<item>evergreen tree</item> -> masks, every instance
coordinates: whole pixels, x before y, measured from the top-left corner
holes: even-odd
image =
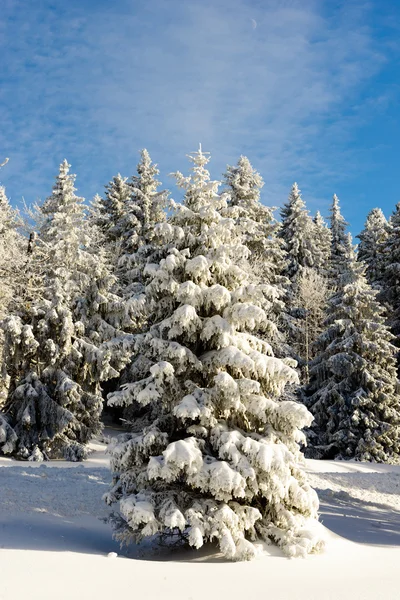
[[[285,273],[293,282],[303,268],[313,267],[315,258],[315,247],[313,233],[313,224],[301,196],[297,183],[294,183],[291,190],[288,200],[281,210],[282,224],[280,235],[284,242],[284,248],[287,253],[287,265]]]
[[[331,252],[331,272],[330,274],[333,286],[334,285],[338,277],[346,268],[348,256],[351,251],[351,246],[349,246],[348,236],[346,230],[348,224],[345,220],[340,211],[339,200],[336,194],[334,194],[331,208],[330,209],[330,228],[332,237]]]
[[[101,429],[100,416],[102,405],[100,381],[119,374],[111,365],[113,358],[109,348],[99,345],[104,335],[104,325],[101,318],[101,308],[110,300],[105,293],[106,285],[101,288],[93,283],[106,280],[101,257],[90,253],[87,248],[89,242],[85,225],[83,199],[75,195],[74,176],[70,175],[68,162],[63,161],[52,194],[41,207],[41,223],[31,265],[40,275],[42,282],[41,295],[4,320],[3,327],[5,338],[4,365],[11,380],[2,418],[14,431],[14,444],[1,445],[3,452],[14,452],[18,457],[36,460],[61,456],[73,460],[80,460],[86,456],[85,444]]]
[[[111,365],[119,372],[127,363],[130,355],[129,346],[130,337],[125,330],[130,330],[133,326],[125,300],[115,292],[117,278],[113,271],[113,264],[101,230],[84,220],[83,226],[86,232],[85,262],[83,270],[85,281],[84,293],[80,294],[74,302],[74,313],[83,327],[85,337],[92,343],[108,353]]]
[[[331,254],[332,237],[331,233],[319,211],[318,210],[313,220],[314,226],[314,240],[315,244],[314,267],[320,276],[328,276]]]
[[[18,296],[21,292],[22,279],[27,250],[26,244],[18,230],[21,224],[21,221],[17,212],[11,208],[3,186],[0,186],[0,319],[5,315],[11,302],[13,302],[16,294]]]
[[[365,266],[356,260],[353,252],[342,275],[338,291],[330,299],[326,329],[321,335],[318,341],[320,351],[310,370],[311,382],[306,388],[305,402],[315,418],[309,437],[308,455],[317,458],[338,458],[385,462],[398,459],[400,448],[400,415],[399,386],[396,376],[395,348],[392,343],[393,338],[384,322],[383,310],[376,298],[377,292],[371,288],[365,277]]]
[[[251,253],[250,262],[254,270],[260,274],[260,278],[264,282],[284,288],[287,282],[282,275],[285,265],[286,256],[283,247],[283,242],[278,236],[280,225],[274,218],[273,213],[275,209],[263,205],[260,201],[260,192],[264,184],[261,176],[252,166],[247,157],[241,156],[236,166],[228,166],[224,177],[230,197],[229,205],[235,209],[243,229],[247,230],[245,242]]]
[[[119,223],[121,231],[121,252],[118,267],[118,274],[121,292],[126,300],[135,331],[139,330],[144,327],[147,319],[144,291],[144,268],[157,250],[158,242],[157,225],[166,221],[166,215],[164,209],[166,205],[167,195],[166,191],[159,191],[160,183],[157,179],[159,172],[157,165],[153,164],[147,150],[143,150],[137,168],[137,173],[129,183],[131,194],[127,212],[123,215]]]
[[[126,210],[119,220],[118,225],[120,232],[120,246],[117,273],[119,293],[123,296],[125,304],[125,319],[123,323],[124,330],[130,333],[135,333],[145,330],[149,325],[149,308],[144,291],[146,279],[145,269],[147,262],[157,260],[159,250],[159,230],[167,227],[165,209],[167,198],[167,192],[159,191],[160,183],[157,179],[159,172],[157,165],[153,164],[147,150],[143,150],[137,169],[137,175],[133,176],[129,182],[130,198],[126,206]],[[122,371],[119,378],[109,384],[107,392],[111,392],[140,375],[144,358],[140,355],[133,355],[126,368]],[[136,403],[122,410],[118,408],[113,409],[114,418],[126,420],[130,420],[140,413],[140,408]],[[120,358],[124,358],[124,345],[117,354]]]
[[[147,332],[135,335],[135,350],[142,357],[141,376],[110,397],[109,403],[127,405],[138,401],[144,412],[133,424],[133,431],[121,437],[112,450],[113,487],[105,498],[109,504],[119,501],[121,511],[112,518],[118,539],[127,542],[158,534],[181,537],[198,549],[208,540],[217,540],[224,556],[236,559],[251,558],[256,550],[252,543],[257,537],[274,539],[289,555],[305,554],[320,547],[317,520],[317,497],[306,481],[299,452],[300,428],[310,423],[310,416],[303,405],[278,399],[286,384],[298,381],[295,371],[281,360],[274,357],[268,343],[251,332],[274,329],[262,307],[272,287],[250,284],[246,248],[235,220],[226,216],[227,198],[218,194],[218,182],[212,181],[206,168],[209,158],[200,150],[190,157],[194,165],[191,176],[175,175],[178,185],[185,190],[184,204],[172,203],[173,212],[166,233],[173,231],[174,245],[168,240],[164,249],[165,259],[147,265],[146,301],[152,308],[152,326]]]
[[[140,245],[150,243],[154,236],[154,226],[166,220],[166,216],[164,211],[166,200],[167,192],[157,190],[161,184],[157,179],[159,172],[157,165],[153,163],[147,150],[145,149],[141,151],[141,159],[137,166],[137,175],[132,176],[131,185],[134,198],[137,204],[141,209],[141,234],[142,240]]]
[[[385,257],[384,253],[389,231],[388,223],[381,209],[376,207],[368,213],[364,229],[357,237],[361,240],[358,249],[358,260],[362,261],[367,265],[366,275],[369,282],[375,287],[379,287],[384,274],[385,264]]]
[[[131,213],[131,188],[127,181],[127,179],[118,174],[105,187],[105,196],[103,198],[96,194],[90,204],[88,210],[88,224],[90,229],[94,229],[90,237],[94,242],[94,233],[97,235],[98,243],[106,253],[109,262],[114,272],[117,272],[117,267],[122,251],[122,239],[125,233],[127,215]],[[137,215],[133,214],[131,216],[137,228],[139,223]],[[118,284],[118,277],[116,281]]]
[[[307,358],[303,351],[306,327],[307,313],[303,307],[299,305],[300,296],[299,291],[299,283],[302,279],[302,275],[314,268],[315,261],[319,259],[316,243],[315,227],[303,201],[297,183],[294,183],[287,202],[281,210],[282,224],[280,235],[282,237],[287,255],[287,264],[284,272],[291,281],[286,295],[287,305],[284,315],[284,329],[286,333],[287,348],[285,352],[296,360],[302,373],[306,370]]]
[[[6,195],[4,186],[0,186],[0,323],[10,310],[23,300],[28,280],[26,269],[28,259],[27,252],[27,244],[23,237],[19,232],[21,221],[18,212],[12,209]],[[0,375],[0,406],[3,404],[6,396],[8,383],[7,373],[3,372]],[[3,335],[0,327],[0,356],[3,351]]]
[[[391,217],[388,236],[383,251],[384,260],[383,263],[383,272],[380,287],[381,287],[380,298],[387,308],[388,320],[388,324],[392,332],[396,337],[396,344],[399,345],[400,327],[400,203],[398,203],[394,212]]]
[[[92,211],[96,218],[96,224],[105,235],[106,243],[114,246],[118,243],[122,233],[121,228],[121,221],[124,217],[130,202],[131,194],[131,189],[125,178],[118,174],[105,186],[105,197],[101,198],[100,196],[96,195],[92,204]]]

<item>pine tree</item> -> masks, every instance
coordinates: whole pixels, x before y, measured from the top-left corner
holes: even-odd
[[[23,239],[18,230],[21,224],[21,220],[17,212],[11,208],[3,186],[0,186],[0,319],[5,315],[10,304],[21,292],[22,278],[27,249]]]
[[[400,203],[398,203],[395,210],[390,219],[389,233],[383,251],[384,260],[383,265],[383,273],[380,288],[381,286],[380,298],[387,308],[388,320],[388,324],[392,332],[396,337],[396,345],[399,345],[400,327]]]
[[[332,284],[334,285],[340,275],[346,268],[348,255],[351,251],[351,247],[349,246],[348,237],[346,230],[348,224],[345,220],[340,211],[339,200],[336,194],[334,194],[332,204],[330,211],[331,215],[329,219],[332,238],[331,253],[331,273],[330,273]]]
[[[364,229],[357,237],[361,240],[358,249],[358,259],[367,265],[366,275],[369,283],[378,288],[384,274],[385,264],[385,257],[384,253],[389,231],[388,223],[381,209],[376,207],[368,213]]]
[[[121,231],[121,222],[125,216],[130,202],[131,194],[131,189],[125,178],[118,174],[105,186],[105,199],[96,197],[95,198],[98,209],[98,225],[105,234],[107,243],[114,244],[118,243],[123,231]]]
[[[153,163],[147,149],[141,150],[141,159],[137,166],[137,174],[132,177],[131,185],[133,192],[133,196],[142,213],[141,224],[141,228],[142,244],[147,244],[154,238],[154,226],[165,221],[166,217],[164,210],[166,201],[167,192],[157,190],[161,184],[157,179],[159,172],[157,165]]]
[[[309,437],[308,455],[317,458],[340,458],[384,462],[397,460],[400,452],[400,417],[399,384],[396,377],[396,350],[392,343],[393,337],[385,325],[383,309],[376,299],[377,293],[368,283],[365,277],[365,266],[356,260],[353,252],[343,273],[338,290],[330,300],[326,329],[321,335],[318,341],[320,351],[310,370],[311,383],[306,387],[305,402],[315,418]]]
[[[102,238],[102,244],[105,245],[106,241],[106,234],[107,228],[106,224],[108,219],[104,212],[104,200],[99,194],[95,194],[88,207],[88,214],[87,216],[90,226],[96,227],[100,234]]]
[[[18,212],[11,207],[3,186],[0,186],[0,323],[10,310],[23,300],[28,280],[26,270],[28,260],[27,251],[27,244],[23,237],[19,232],[21,221]],[[8,383],[8,378],[6,373],[0,373],[0,406],[3,404],[6,396]],[[0,356],[3,351],[3,337],[1,327],[0,330]]]
[[[83,273],[86,280],[83,293],[74,301],[74,313],[84,331],[85,338],[103,351],[107,351],[110,363],[119,373],[129,360],[130,353],[129,346],[130,337],[126,330],[130,330],[133,326],[125,299],[115,292],[117,279],[113,271],[113,264],[108,249],[101,231],[86,221],[82,224],[86,232],[86,257]]]
[[[287,306],[284,316],[284,327],[288,347],[286,352],[296,360],[302,373],[306,367],[307,359],[304,353],[304,343],[307,313],[299,304],[299,282],[302,278],[302,274],[313,268],[318,255],[316,244],[315,226],[302,199],[297,183],[294,182],[287,202],[281,210],[282,224],[280,235],[282,237],[287,255],[287,265],[284,272],[291,281],[287,292],[286,301]]]
[[[148,261],[158,260],[159,235],[158,230],[167,227],[165,209],[168,195],[166,191],[159,191],[160,183],[157,179],[159,172],[157,165],[153,164],[149,154],[147,150],[143,150],[137,169],[137,175],[133,176],[127,184],[130,190],[130,196],[125,208],[125,212],[121,217],[118,223],[120,234],[120,241],[118,265],[116,271],[118,283],[117,289],[124,299],[125,305],[125,319],[123,323],[124,330],[129,333],[137,333],[146,329],[149,325],[149,308],[144,291],[146,277],[145,268]],[[137,368],[141,374],[142,356],[134,356],[125,369],[121,372],[120,377],[108,385],[108,392],[112,392],[138,376]],[[135,404],[123,409],[113,408],[113,415],[115,419],[131,420],[140,411],[140,407]],[[125,359],[124,346],[129,347],[129,343],[113,349],[121,359]]]
[[[109,263],[114,273],[117,273],[117,267],[122,251],[122,240],[125,233],[125,223],[130,212],[131,200],[131,189],[125,178],[118,174],[105,186],[105,195],[103,199],[97,193],[89,204],[87,218],[89,229],[92,230],[91,237],[93,242],[95,234],[98,239],[98,243],[106,254]],[[132,217],[137,227],[139,223],[137,216],[133,215]],[[116,285],[116,289],[121,290],[120,286]],[[118,284],[118,278],[116,278],[116,284]]]
[[[167,198],[167,192],[159,191],[160,183],[157,179],[159,172],[157,165],[153,164],[147,150],[143,150],[137,168],[137,175],[133,176],[130,185],[131,195],[127,211],[122,217],[119,223],[122,241],[120,258],[118,265],[118,275],[121,292],[127,303],[132,321],[135,325],[134,329],[137,331],[144,327],[147,320],[144,291],[144,277],[143,272],[146,264],[152,257],[157,250],[158,240],[157,225],[166,221],[165,207]]]
[[[259,273],[262,281],[282,288],[286,287],[287,282],[282,275],[285,265],[286,256],[283,247],[283,241],[277,236],[280,226],[273,216],[274,209],[261,204],[260,197],[260,192],[264,184],[261,176],[252,166],[247,157],[241,156],[236,166],[228,166],[224,176],[230,198],[229,206],[235,208],[242,228],[247,230],[245,242],[251,253],[250,262],[254,270]]]
[[[101,307],[108,302],[103,289],[93,283],[105,280],[101,257],[90,253],[87,248],[89,242],[85,225],[83,199],[75,195],[74,176],[70,175],[68,162],[63,161],[52,194],[41,207],[39,235],[35,244],[31,266],[39,273],[42,283],[41,295],[23,306],[4,320],[3,327],[5,338],[4,361],[10,384],[2,418],[14,431],[14,444],[1,445],[3,452],[14,452],[18,457],[37,460],[62,456],[71,460],[80,460],[86,456],[85,446],[92,436],[101,430],[100,416],[102,408],[100,381],[119,374],[111,365],[113,357],[109,348],[100,346],[104,333],[104,324],[101,318]]]
[[[300,193],[297,183],[294,183],[289,196],[288,201],[281,210],[282,226],[280,231],[280,235],[284,242],[284,248],[287,253],[287,265],[285,273],[292,282],[303,268],[313,267],[314,263],[315,249],[313,238],[313,224]]]
[[[313,220],[314,226],[314,240],[315,244],[314,267],[320,276],[328,276],[331,255],[332,235],[319,211],[318,210]]]
[[[217,193],[219,182],[212,181],[206,168],[209,158],[200,150],[190,157],[194,167],[189,177],[176,173],[177,184],[186,191],[184,204],[173,203],[169,229],[174,230],[175,246],[168,241],[164,259],[147,266],[146,298],[152,309],[152,326],[146,333],[136,335],[135,351],[142,356],[141,376],[110,397],[110,403],[126,405],[137,401],[142,407],[142,415],[134,421],[132,433],[125,434],[112,449],[113,487],[106,497],[108,504],[120,502],[120,514],[113,517],[117,538],[124,542],[137,541],[156,534],[182,538],[198,549],[208,540],[217,540],[224,556],[236,559],[251,558],[256,550],[252,542],[258,537],[274,539],[289,555],[304,554],[320,547],[317,523],[317,497],[308,484],[302,469],[298,443],[301,427],[310,423],[310,416],[303,405],[278,399],[286,384],[298,381],[295,371],[281,360],[273,357],[269,344],[254,335],[253,331],[273,329],[262,307],[272,287],[250,284],[247,251],[235,220],[225,216],[227,199]]]

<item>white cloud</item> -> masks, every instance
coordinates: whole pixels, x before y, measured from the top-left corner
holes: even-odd
[[[4,107],[0,143],[10,157],[10,187],[34,196],[50,188],[49,174],[66,155],[78,173],[86,195],[95,192],[116,172],[132,173],[139,148],[147,146],[165,173],[177,168],[186,169],[185,154],[195,149],[199,141],[214,155],[213,173],[217,178],[228,162],[236,161],[240,153],[247,154],[266,180],[264,198],[270,205],[281,201],[295,178],[308,193],[314,185],[318,191],[342,176],[352,157],[355,169],[357,161],[347,148],[353,132],[362,117],[362,105],[356,113],[349,110],[360,90],[376,73],[383,60],[365,23],[366,6],[341,9],[325,17],[322,10],[329,5],[320,1],[214,0],[150,0],[146,3],[120,0],[114,3],[96,3],[89,15],[86,3],[70,3],[61,15],[43,7],[21,12],[24,1],[6,3],[6,14],[13,15],[22,34],[15,46],[0,45],[0,53],[7,58],[8,79],[0,92],[0,102]],[[15,184],[20,170],[24,172],[22,189]],[[251,27],[252,18],[257,22],[257,29]]]

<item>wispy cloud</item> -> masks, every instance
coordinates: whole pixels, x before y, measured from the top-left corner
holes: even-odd
[[[0,31],[1,68],[5,74],[0,92],[1,123],[0,152],[12,159],[2,177],[15,198],[21,193],[30,201],[49,192],[57,166],[65,155],[79,174],[78,186],[83,195],[92,196],[116,171],[132,174],[139,149],[147,146],[165,174],[178,168],[185,169],[185,153],[196,148],[199,141],[214,155],[212,174],[216,177],[241,154],[247,154],[266,180],[264,199],[269,204],[281,203],[291,182],[297,178],[310,195],[321,195],[350,168],[358,169],[357,157],[348,148],[354,131],[369,110],[359,96],[386,59],[382,48],[378,50],[368,23],[370,8],[364,3],[345,3],[332,11],[332,3],[319,0],[149,0],[145,4],[130,0],[69,1],[63,9],[49,0],[33,3],[28,0],[2,0],[2,21]]]

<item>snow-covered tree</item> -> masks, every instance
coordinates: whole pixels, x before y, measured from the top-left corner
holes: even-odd
[[[78,296],[74,303],[74,314],[78,317],[84,328],[84,336],[103,351],[107,348],[111,365],[119,372],[128,361],[130,353],[129,348],[130,337],[125,330],[130,330],[133,326],[125,299],[115,293],[117,277],[113,271],[113,263],[107,245],[103,245],[104,238],[99,230],[92,226],[88,227],[88,222],[83,222],[86,227],[86,248],[85,265],[83,272],[86,279],[84,293]]]
[[[15,433],[13,445],[3,436],[2,452],[12,452],[21,458],[41,459],[61,456],[73,460],[80,460],[86,456],[85,445],[93,435],[101,430],[100,416],[102,405],[100,381],[119,374],[111,365],[114,358],[109,348],[100,344],[104,338],[110,338],[112,324],[102,320],[102,307],[114,299],[106,296],[107,280],[101,256],[88,251],[89,241],[85,225],[83,199],[75,195],[74,176],[70,175],[68,162],[63,161],[52,194],[41,207],[41,221],[32,259],[32,268],[39,272],[42,282],[41,295],[24,304],[17,312],[8,316],[3,323],[5,340],[4,361],[10,384],[2,418]]]
[[[388,324],[392,332],[396,337],[396,345],[399,345],[400,327],[400,203],[398,203],[395,210],[390,219],[389,233],[383,251],[384,258],[382,278],[380,284],[381,291],[379,296],[381,300],[387,308],[388,320]]]
[[[396,350],[392,343],[393,337],[385,325],[383,309],[376,299],[377,291],[373,290],[365,278],[365,266],[356,260],[353,252],[342,275],[338,291],[330,299],[329,313],[326,323],[326,329],[318,340],[319,352],[310,369],[310,384],[306,387],[305,402],[315,418],[309,437],[308,456],[320,458],[342,458],[382,462],[398,460],[400,451],[400,414],[399,385],[396,375]]]
[[[252,166],[247,157],[241,156],[236,166],[228,166],[224,177],[230,197],[229,206],[235,208],[242,229],[246,229],[245,243],[251,252],[250,263],[262,282],[267,283],[281,287],[285,287],[286,282],[282,274],[285,267],[285,253],[283,249],[283,240],[277,236],[280,226],[273,215],[275,209],[263,205],[260,200],[260,192],[264,184],[261,176]]]
[[[287,253],[287,265],[285,273],[292,282],[303,268],[314,267],[315,248],[313,230],[313,222],[309,215],[301,196],[297,183],[294,183],[289,196],[288,201],[281,210],[282,224],[280,235],[284,242],[284,248]]]
[[[331,279],[333,284],[335,283],[340,275],[347,267],[347,263],[348,257],[351,252],[351,246],[349,246],[348,235],[346,229],[348,224],[345,220],[341,213],[338,196],[334,194],[330,211],[330,229],[332,237],[331,251],[330,272]]]
[[[104,201],[104,207],[103,211],[105,222],[104,227],[110,240],[118,240],[123,232],[121,230],[121,221],[125,216],[131,197],[131,190],[126,178],[124,178],[118,173],[105,187],[106,191]]]
[[[165,258],[146,266],[146,299],[152,311],[152,326],[146,333],[135,335],[135,351],[142,360],[136,371],[137,378],[108,399],[112,405],[140,404],[143,413],[132,423],[133,431],[122,436],[111,450],[113,485],[105,500],[110,504],[119,502],[119,513],[113,516],[116,537],[126,543],[157,534],[181,537],[197,549],[209,540],[216,540],[225,556],[235,559],[251,558],[255,552],[254,541],[258,538],[275,540],[289,555],[302,555],[319,548],[321,543],[317,523],[317,496],[307,482],[302,466],[298,443],[303,439],[300,429],[311,422],[309,412],[299,403],[278,400],[286,384],[298,382],[296,373],[285,361],[275,358],[268,343],[251,332],[262,330],[267,333],[275,330],[263,307],[275,292],[273,286],[252,284],[250,280],[245,239],[235,220],[226,216],[227,197],[218,193],[219,182],[211,181],[206,167],[209,157],[200,150],[189,157],[194,167],[189,177],[176,173],[177,184],[186,191],[183,205],[172,203],[173,212],[168,223],[155,228],[165,237]]]
[[[5,188],[0,185],[0,322],[17,303],[23,300],[27,283],[26,270],[27,258],[27,242],[19,232],[21,221],[18,212],[11,207],[5,192]],[[0,407],[4,400],[8,383],[7,373],[0,373]],[[0,356],[2,353],[3,349],[3,335],[0,328]]]
[[[159,172],[157,165],[153,164],[147,150],[143,150],[137,168],[137,175],[133,176],[129,184],[131,195],[127,211],[122,217],[119,224],[121,231],[121,251],[118,266],[118,275],[121,291],[128,304],[132,320],[136,323],[135,327],[136,331],[143,328],[147,320],[144,292],[144,278],[143,273],[146,263],[156,250],[158,243],[156,229],[156,224],[166,221],[165,207],[168,193],[159,190],[160,183],[157,179]]]
[[[367,266],[366,275],[369,282],[375,287],[379,287],[384,273],[385,265],[385,249],[389,231],[388,223],[381,209],[375,208],[369,212],[366,220],[364,230],[357,236],[360,240],[358,248],[358,260],[363,261]]]
[[[87,218],[89,229],[93,229],[91,237],[93,240],[95,231],[102,248],[107,254],[109,262],[115,272],[122,252],[122,241],[125,234],[129,215],[137,228],[139,223],[137,215],[132,215],[131,204],[131,188],[127,181],[127,179],[118,174],[105,186],[105,191],[104,198],[96,194],[89,205]]]
[[[164,211],[167,196],[167,192],[158,190],[161,184],[157,179],[159,172],[158,166],[153,163],[147,150],[145,149],[141,151],[141,159],[137,166],[137,174],[132,177],[131,184],[133,195],[142,212],[141,225],[141,235],[142,239],[141,244],[148,244],[154,237],[154,226],[166,220],[166,216]]]
[[[287,306],[283,317],[283,328],[285,332],[287,345],[286,352],[296,360],[302,373],[306,368],[307,362],[304,343],[306,326],[306,313],[303,307],[299,306],[300,294],[298,286],[304,272],[314,269],[314,265],[321,262],[320,249],[316,246],[319,239],[315,231],[316,227],[307,210],[304,202],[301,197],[300,190],[294,182],[287,202],[281,210],[282,224],[280,234],[284,242],[284,247],[287,253],[287,263],[285,274],[290,278],[290,284],[287,291],[286,302]]]
[[[22,272],[26,259],[27,249],[27,245],[18,231],[21,221],[17,212],[11,208],[3,186],[0,186],[0,320],[5,315],[10,303],[14,300],[14,295],[20,293],[19,287],[23,284],[21,280]]]
[[[328,275],[330,266],[331,253],[332,235],[319,211],[318,210],[313,220],[314,226],[313,230],[315,243],[314,266],[319,275],[324,276]]]
[[[147,150],[142,150],[136,174],[125,185],[129,187],[129,198],[126,202],[124,210],[116,224],[119,234],[116,251],[118,258],[116,270],[117,280],[117,289],[124,299],[125,307],[125,318],[122,324],[125,331],[129,333],[135,333],[145,330],[149,325],[149,309],[144,292],[146,276],[144,272],[147,261],[158,257],[159,243],[156,225],[166,221],[165,209],[168,195],[166,191],[159,191],[160,183],[157,179],[159,172],[157,165],[153,164],[149,154]],[[120,374],[118,378],[107,385],[108,391],[112,391],[136,377],[137,366],[141,364],[141,358],[137,355]],[[122,409],[113,409],[114,418],[131,419],[137,412],[137,405]],[[118,347],[113,349],[113,353],[117,352],[117,356],[124,358],[124,347],[130,344],[123,344],[119,352]],[[127,338],[120,337],[120,342]]]

